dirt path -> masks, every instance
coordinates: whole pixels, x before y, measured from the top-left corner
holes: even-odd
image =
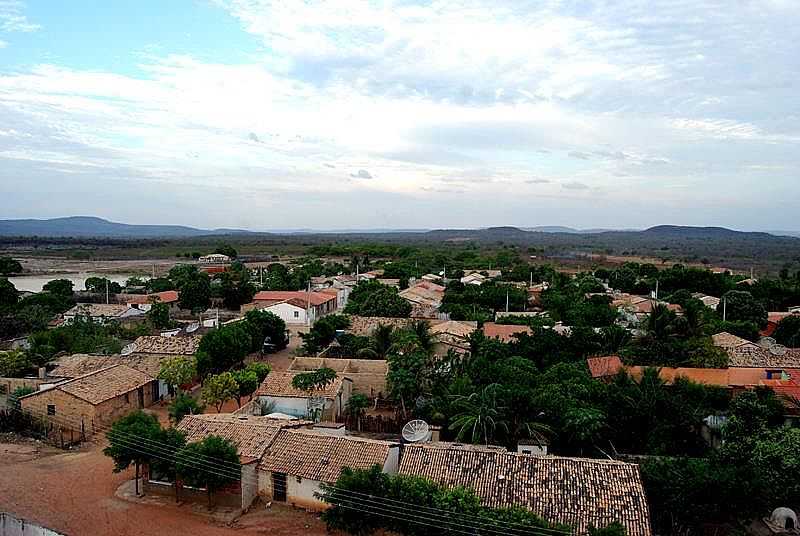
[[[219,526],[178,506],[154,506],[131,503],[114,497],[115,490],[125,480],[133,477],[132,469],[120,474],[112,473],[113,462],[103,455],[99,446],[93,444],[89,450],[53,455],[29,461],[5,465],[0,468],[0,509],[71,536],[97,535],[102,536],[147,536],[175,534],[188,534],[192,536],[251,534],[282,536],[298,535],[321,536],[327,534],[323,523],[314,515],[290,508],[267,510],[259,508],[243,517],[232,526]]]

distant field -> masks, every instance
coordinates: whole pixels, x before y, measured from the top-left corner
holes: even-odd
[[[269,234],[233,235],[154,239],[0,237],[0,251],[7,255],[31,257],[52,257],[74,261],[137,261],[146,265],[154,260],[167,264],[194,254],[207,254],[223,243],[234,246],[240,255],[266,261],[272,256],[331,256],[345,258],[353,254],[369,254],[372,258],[414,255],[416,251],[454,257],[465,251],[490,253],[511,248],[523,258],[578,269],[600,264],[617,264],[629,260],[665,265],[680,263],[746,272],[752,268],[761,273],[775,274],[784,266],[794,272],[800,268],[800,239],[759,233],[744,233],[714,228],[663,227],[639,232],[609,232],[586,234],[529,232],[514,228],[497,228],[478,230],[447,230],[418,233],[401,232],[377,233],[273,235]]]

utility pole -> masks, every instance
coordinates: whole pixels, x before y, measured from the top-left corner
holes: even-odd
[[[306,325],[310,327],[310,295],[311,291],[310,286],[310,279],[308,283],[307,298],[306,320]]]
[[[726,322],[727,302],[727,301],[726,297],[723,297],[723,322]]]
[[[109,281],[107,277],[106,280],[106,304],[109,304]]]
[[[507,289],[506,298],[506,313],[510,312],[509,311],[509,292]]]
[[[531,270],[530,275],[530,280],[529,287],[532,287],[533,285],[533,273]]]
[[[656,279],[655,293],[655,297],[656,301],[658,301],[659,287],[659,281],[660,280]]]

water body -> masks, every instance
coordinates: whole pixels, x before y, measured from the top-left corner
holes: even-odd
[[[45,284],[52,280],[59,279],[67,279],[73,282],[73,289],[77,291],[81,290],[85,290],[85,280],[92,277],[104,277],[113,282],[124,284],[131,277],[137,276],[143,279],[149,279],[140,275],[131,273],[127,274],[110,274],[86,272],[84,273],[55,273],[44,275],[18,276],[8,278],[14,285],[18,291],[41,292]]]

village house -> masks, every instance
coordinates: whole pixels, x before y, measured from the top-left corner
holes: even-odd
[[[139,371],[153,378],[157,378],[160,370],[162,357],[146,354],[110,355],[74,354],[59,357],[56,361],[52,362],[55,366],[46,374],[51,380],[72,379],[115,365],[122,364]],[[157,384],[154,385],[153,400],[162,400],[170,395],[171,386],[167,385],[163,380],[157,380]]]
[[[84,303],[78,303],[63,314],[64,323],[72,323],[77,317],[88,318],[97,323],[104,324],[109,321],[122,321],[143,315],[144,311],[122,304],[106,304]]]
[[[267,376],[253,395],[262,413],[282,413],[293,417],[302,418],[309,417],[316,421],[323,420],[335,420],[340,417],[351,396],[353,381],[347,376],[338,376],[330,383],[323,388],[308,392],[295,388],[292,384],[293,378],[300,372],[285,372],[273,371]]]
[[[800,312],[768,312],[767,326],[758,333],[763,337],[772,337],[779,323],[786,318],[792,316],[797,315],[800,319]],[[796,344],[800,345],[800,340],[798,340]]]
[[[707,307],[715,311],[717,307],[721,302],[720,298],[715,297],[707,295],[703,293],[693,293],[692,297],[700,301]]]
[[[483,326],[483,333],[485,337],[499,340],[505,343],[513,342],[518,336],[523,334],[532,335],[533,331],[530,327],[525,325],[499,324],[492,322],[486,322]]]
[[[150,294],[121,294],[118,299],[129,307],[138,309],[145,312],[149,311],[155,303],[167,304],[173,312],[178,309],[179,294],[177,291],[172,290]]]
[[[741,367],[800,368],[800,348],[787,348],[777,345],[763,346],[726,332],[722,332],[712,336],[713,344],[722,349],[727,353],[730,367]]]
[[[22,410],[52,421],[63,428],[90,435],[112,423],[119,418],[135,410],[147,407],[157,401],[157,381],[152,377],[123,364],[118,364],[94,371],[79,377],[53,385],[19,399]]]
[[[425,477],[448,487],[462,486],[473,489],[486,507],[523,507],[550,522],[572,526],[574,535],[587,535],[591,526],[601,528],[618,521],[625,527],[627,536],[652,536],[649,510],[638,465],[606,460],[526,455],[493,448],[466,447],[456,444],[427,443],[405,445],[398,474]]]
[[[465,354],[469,352],[470,348],[470,338],[477,329],[477,322],[473,321],[456,321],[450,320],[431,324],[430,331],[434,341],[433,354],[437,356],[445,356],[451,350],[459,354]]]
[[[166,337],[166,336],[157,335],[153,336],[142,336],[137,338],[128,349],[130,354],[159,356],[160,357],[190,356],[195,354],[200,344],[201,337],[196,335]]]
[[[296,357],[287,370],[291,373],[301,373],[326,368],[332,369],[340,376],[348,378],[352,381],[352,394],[362,394],[371,399],[382,398],[388,391],[386,380],[388,369],[387,361],[378,359],[329,359],[321,357]]]
[[[215,253],[213,254],[205,255],[198,258],[198,262],[202,264],[228,264],[231,262],[231,258],[229,256],[222,254]]]
[[[252,302],[241,306],[241,312],[244,313],[250,310],[267,310],[277,315],[288,325],[313,325],[316,320],[328,314],[336,312],[338,308],[337,302],[338,292],[327,292],[323,290],[318,292],[296,291],[262,291],[255,294]]]
[[[309,510],[319,511],[330,507],[315,496],[321,491],[321,483],[334,484],[345,466],[354,469],[367,469],[377,464],[387,473],[393,474],[398,472],[400,449],[399,443],[343,436],[337,436],[306,430],[281,430],[266,451],[258,467],[259,479],[259,492],[266,500],[286,503]]]
[[[290,421],[263,417],[233,414],[200,414],[185,416],[175,428],[185,434],[187,443],[199,442],[211,435],[217,436],[230,441],[236,446],[241,465],[239,480],[215,494],[215,504],[246,510],[258,495],[258,481],[257,466],[267,448],[282,429],[305,426],[309,423],[301,421]],[[206,500],[206,490],[187,487],[180,482],[154,471],[147,466],[144,471],[144,492],[148,494],[165,495],[174,495],[176,485],[181,499],[202,502]]]
[[[421,281],[398,293],[400,296],[409,302],[412,306],[411,316],[415,318],[437,318],[439,315],[439,311],[444,295],[445,287],[441,285],[427,281]]]

